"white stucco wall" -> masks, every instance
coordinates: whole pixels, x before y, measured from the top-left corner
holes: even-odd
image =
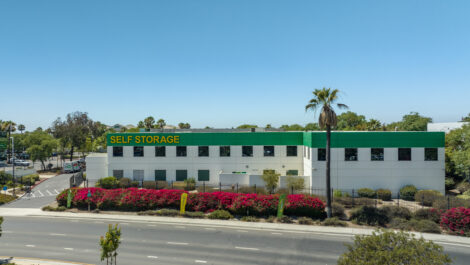
[[[87,156],[85,160],[86,162],[86,169],[87,179],[94,181],[95,181],[101,178],[109,176],[108,175],[108,157],[106,153],[95,153]]]

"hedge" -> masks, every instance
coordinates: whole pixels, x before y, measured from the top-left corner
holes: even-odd
[[[376,193],[373,189],[367,188],[359,188],[357,192],[359,197],[368,198],[376,198]]]
[[[442,228],[454,234],[462,235],[466,236],[470,236],[470,208],[458,207],[460,208],[454,208],[450,209],[442,214],[441,220],[440,224]]]
[[[413,201],[415,195],[418,190],[417,189],[414,185],[409,185],[402,187],[400,190],[400,198],[404,200]]]
[[[135,188],[121,189],[83,188],[71,188],[73,198],[72,201],[72,206],[85,210],[88,206],[88,190],[92,194],[89,200],[91,208],[97,208],[103,210],[138,211],[144,211],[164,208],[179,209],[181,194],[186,192],[182,190],[163,190],[140,189]],[[217,210],[226,210],[236,215],[245,216],[267,216],[276,214],[279,200],[279,195],[270,195],[248,194],[225,192],[202,192],[200,193],[189,193],[186,208],[186,210],[191,211],[211,212]],[[313,218],[325,218],[324,203],[319,199],[312,196],[300,194],[287,195],[284,212],[286,215],[299,216],[305,216]],[[56,197],[58,205],[65,206],[67,201],[67,194],[68,190],[65,190]]]

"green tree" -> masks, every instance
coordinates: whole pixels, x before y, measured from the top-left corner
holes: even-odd
[[[139,121],[137,125],[137,128],[145,128],[145,125],[143,121]]]
[[[446,170],[446,176],[458,179],[470,178],[470,124],[467,125],[465,125],[461,128],[450,131],[446,136],[445,142]]]
[[[236,128],[239,129],[247,129],[254,128],[258,128],[258,127],[257,125],[243,124],[241,125],[240,125]]]
[[[431,122],[432,122],[432,118],[428,117],[421,116],[418,112],[411,112],[408,114],[404,115],[401,121],[397,123],[393,123],[389,125],[393,127],[389,129],[391,130],[395,130],[395,128],[400,131],[426,131],[427,129],[427,124]]]
[[[191,127],[189,123],[184,123],[182,122],[178,124],[178,127],[181,129],[190,129]]]
[[[347,111],[337,116],[337,130],[345,130],[349,131],[358,130],[365,130],[367,126],[367,122],[365,116],[356,114],[355,112]]]
[[[164,126],[166,126],[166,123],[164,119],[160,119],[157,121],[156,128],[157,128],[162,130],[163,132]]]
[[[280,174],[278,174],[274,171],[276,170],[267,169],[263,171],[263,175],[261,177],[265,184],[265,186],[270,192],[272,194],[278,185],[279,181]]]
[[[267,124],[265,127],[265,129],[271,129],[272,127],[272,125],[271,124]]]
[[[367,131],[376,131],[383,130],[384,128],[382,124],[379,120],[374,119],[370,119],[367,123],[366,125]]]
[[[317,124],[319,123],[308,123],[307,125],[306,123],[305,129],[304,127],[305,131],[320,131],[321,129],[319,125]]]
[[[0,124],[0,131],[3,131],[7,133],[7,138],[8,140],[7,145],[7,149],[10,150],[11,150],[11,141],[9,140],[11,136],[11,133],[16,131],[16,123],[12,121],[2,121]],[[10,161],[11,155],[11,153],[8,153],[8,161]]]
[[[25,129],[25,125],[21,124],[18,126],[18,129],[22,134]]]
[[[382,231],[374,232],[370,235],[356,235],[354,243],[347,246],[348,252],[344,253],[338,261],[338,265],[358,265],[395,264],[419,265],[426,264],[440,265],[451,264],[452,261],[447,254],[444,254],[443,247],[422,238],[417,239],[413,234],[404,232]]]
[[[305,111],[311,110],[315,111],[321,108],[321,112],[319,116],[319,124],[321,128],[326,128],[326,177],[327,211],[327,217],[330,218],[332,217],[331,201],[331,183],[330,178],[331,156],[331,128],[336,127],[337,123],[337,117],[333,107],[334,103],[339,108],[348,108],[348,106],[341,103],[337,103],[339,90],[335,89],[327,88],[320,89],[315,89],[313,92],[313,97],[305,107]]]
[[[305,188],[304,179],[301,177],[291,176],[287,176],[286,180],[288,189],[291,190],[297,191],[302,190]]]
[[[119,228],[117,224],[113,227],[110,223],[108,229],[105,236],[101,236],[100,238],[100,242],[99,243],[101,247],[101,261],[105,260],[106,258],[107,265],[109,264],[113,265],[113,260],[115,265],[117,264],[117,250],[121,242],[121,228]]]
[[[30,133],[26,133],[24,138],[22,142],[23,142],[24,146],[27,146],[26,152],[30,155],[32,161],[40,161],[44,171],[46,168],[45,161],[51,156],[53,151],[57,148],[57,140],[47,133],[43,131],[35,131]]]
[[[470,122],[470,112],[467,116],[463,117],[462,117],[461,121],[464,122]]]
[[[291,125],[283,125],[279,128],[286,130],[287,131],[303,131],[304,129],[304,127],[298,124],[293,124]]]
[[[155,122],[155,121],[154,117],[150,116],[144,119],[144,124],[146,129],[150,130],[154,126]]]

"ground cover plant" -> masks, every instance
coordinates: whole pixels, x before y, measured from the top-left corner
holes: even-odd
[[[173,209],[179,209],[181,194],[186,192],[183,190],[164,190],[142,189],[133,188],[123,189],[81,188],[71,188],[72,206],[81,209],[87,209],[89,202],[92,209],[130,211],[143,211],[160,209],[164,208]],[[218,210],[223,210],[228,211],[232,214],[240,216],[265,216],[276,215],[279,199],[279,195],[246,194],[227,192],[203,192],[199,193],[189,193],[186,208],[189,211],[209,213]],[[325,205],[319,198],[307,195],[299,194],[293,194],[287,196],[284,213],[291,216],[304,216],[319,219],[324,218],[325,214]],[[59,206],[66,206],[68,190],[65,190],[56,197]],[[87,197],[89,191],[92,197]]]

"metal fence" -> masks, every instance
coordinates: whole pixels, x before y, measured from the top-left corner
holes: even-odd
[[[83,181],[83,172],[79,172],[72,175],[69,180],[70,186],[70,188],[75,187],[79,187]]]

